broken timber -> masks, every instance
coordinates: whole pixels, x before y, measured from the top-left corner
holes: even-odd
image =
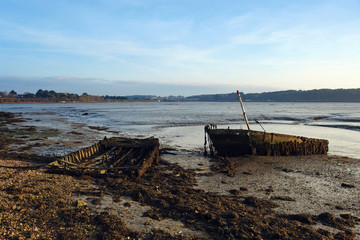
[[[115,176],[123,174],[135,177],[141,177],[152,165],[158,163],[159,155],[159,140],[155,138],[138,139],[134,138],[122,138],[115,137],[102,140],[92,146],[83,148],[77,151],[71,153],[49,164],[50,169],[61,171],[67,171],[78,174],[102,175],[106,174],[107,175]]]

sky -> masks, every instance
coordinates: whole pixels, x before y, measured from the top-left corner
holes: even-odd
[[[328,88],[360,88],[360,0],[233,0],[217,1],[207,0],[67,0],[0,0],[0,91],[35,92],[39,89],[100,95],[123,95],[144,94],[166,96],[233,92],[239,90],[246,93],[285,90],[302,90]]]

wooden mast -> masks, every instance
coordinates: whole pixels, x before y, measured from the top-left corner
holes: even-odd
[[[238,97],[242,110],[243,114],[247,127],[250,133],[250,128],[248,120],[244,106],[240,95],[240,93],[237,89],[237,93]]]

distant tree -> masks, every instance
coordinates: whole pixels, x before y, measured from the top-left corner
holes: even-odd
[[[17,96],[17,92],[13,90],[11,91],[10,91],[9,95],[16,96]]]
[[[8,95],[8,92],[6,91],[0,91],[0,97],[4,97]]]
[[[24,94],[24,98],[34,98],[37,96],[35,94],[26,92]]]
[[[105,95],[107,96],[102,97],[107,100],[107,99],[116,100],[127,100],[127,97],[119,96],[113,96]]]
[[[273,92],[261,93],[251,93],[244,96],[245,101],[264,101],[287,102],[360,102],[360,89],[334,89],[336,90],[328,89],[316,89],[312,90],[308,90],[304,91],[299,90],[297,91],[293,90]]]
[[[47,90],[44,91],[44,96],[42,97],[47,98],[53,98],[54,97],[53,94],[52,94]]]
[[[53,90],[49,91],[49,94],[48,94],[50,98],[57,98],[58,96],[58,94]]]
[[[45,92],[41,89],[40,89],[35,93],[37,94],[35,94],[37,98],[44,98],[45,96]]]
[[[52,90],[51,91],[39,89],[36,94],[36,97],[39,98],[44,98],[51,99],[60,98],[60,94],[59,94]]]
[[[83,93],[80,97],[81,102],[82,101],[86,101],[89,100],[89,95],[87,93]]]
[[[67,94],[63,93],[57,93],[56,98],[59,100],[63,101],[67,101],[68,99]]]
[[[68,98],[73,101],[75,101],[79,100],[80,96],[77,94],[68,94]]]

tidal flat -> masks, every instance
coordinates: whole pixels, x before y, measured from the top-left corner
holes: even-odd
[[[131,178],[124,176],[99,178],[86,175],[75,175],[64,173],[55,173],[48,170],[47,164],[60,156],[85,146],[89,146],[106,136],[124,135],[119,132],[108,132],[104,129],[58,119],[58,124],[48,126],[39,122],[33,123],[28,119],[23,119],[20,114],[1,113],[0,166],[0,237],[6,239],[187,239],[360,239],[360,207],[359,199],[360,167],[360,160],[332,155],[320,155],[281,157],[260,157],[248,156],[224,159],[204,157],[201,150],[190,151],[165,145],[161,146],[159,164],[153,166],[140,178]]]

